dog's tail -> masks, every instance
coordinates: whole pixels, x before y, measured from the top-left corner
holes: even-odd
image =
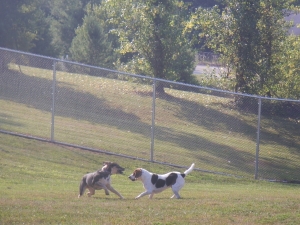
[[[87,186],[86,177],[87,176],[83,176],[83,177],[80,183],[79,189],[79,193],[78,198],[82,196],[83,195],[85,191]]]
[[[186,175],[193,171],[195,165],[193,162],[189,169],[184,172],[185,176]]]

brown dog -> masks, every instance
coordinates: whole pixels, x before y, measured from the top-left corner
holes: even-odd
[[[82,179],[79,188],[79,193],[78,198],[82,196],[87,188],[90,191],[86,194],[90,197],[90,196],[95,194],[95,190],[99,190],[104,189],[106,195],[109,195],[109,190],[117,195],[123,200],[123,196],[111,186],[111,181],[110,176],[113,174],[122,174],[125,169],[120,166],[116,163],[110,162],[104,162],[102,169],[92,173],[85,174]]]

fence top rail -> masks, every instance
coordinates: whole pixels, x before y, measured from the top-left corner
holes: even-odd
[[[271,100],[281,101],[296,102],[300,103],[300,100],[292,99],[276,98],[254,95],[242,93],[234,92],[223,90],[207,87],[189,84],[162,79],[158,78],[156,78],[144,75],[134,74],[126,72],[109,69],[90,65],[85,64],[67,60],[50,57],[31,53],[5,48],[0,47],[0,50],[17,53],[25,55],[33,56],[46,59],[52,60],[55,62],[62,62],[85,67],[90,68],[103,70],[109,72],[118,73],[120,74],[138,78],[151,80],[154,81],[164,82],[166,83],[184,86],[194,88],[211,91],[228,94],[240,96],[250,97],[253,98]]]

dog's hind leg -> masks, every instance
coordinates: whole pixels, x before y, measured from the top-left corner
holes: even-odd
[[[173,187],[171,187],[174,194],[171,198],[172,198],[176,197],[177,199],[181,198],[179,194],[179,192],[182,188],[183,187],[185,182],[184,181],[183,179],[182,182],[178,182],[173,185],[171,186]]]
[[[88,197],[92,197],[90,196],[95,194],[95,189],[90,187],[88,187],[89,192],[87,193]]]
[[[177,197],[175,198],[179,199],[180,197],[179,192],[183,185],[173,185],[172,188],[172,190],[174,194],[171,198]]]
[[[172,198],[176,197],[177,199],[181,198],[177,190],[176,190],[172,188],[172,190],[174,194],[171,198]]]

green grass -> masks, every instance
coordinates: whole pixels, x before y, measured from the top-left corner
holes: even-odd
[[[152,224],[266,224],[298,224],[300,219],[300,204],[299,185],[274,183],[214,175],[195,171],[186,177],[186,184],[181,192],[182,199],[169,199],[172,194],[169,189],[155,196],[151,201],[146,196],[138,200],[133,200],[143,189],[141,182],[132,182],[126,177],[137,167],[142,167],[157,173],[163,173],[174,170],[183,171],[181,169],[103,154],[99,154],[44,142],[7,135],[0,133],[0,188],[1,192],[0,201],[0,224]],[[79,182],[83,174],[93,171],[101,167],[102,162],[108,160],[115,161],[126,168],[124,175],[113,175],[112,184],[126,198],[122,201],[115,195],[106,196],[103,191],[96,191],[95,195],[90,198],[86,196],[77,199]]]
[[[126,177],[137,167],[142,167],[157,173],[163,173],[174,170],[185,170],[138,160],[132,160],[106,154],[95,153],[74,148],[4,134],[0,133],[0,224],[223,224],[298,224],[300,219],[299,185],[267,182],[262,180],[253,180],[257,116],[248,112],[242,112],[231,107],[231,98],[182,91],[166,88],[166,96],[156,98],[156,117],[154,158],[158,161],[188,166],[194,161],[197,168],[239,175],[245,178],[239,178],[194,171],[186,177],[186,184],[181,191],[182,200],[168,199],[172,194],[170,189],[149,200],[146,196],[138,200],[133,199],[144,190],[141,183],[131,181]],[[152,96],[152,86],[133,80],[127,81],[62,72],[57,72],[57,95],[54,140],[101,149],[145,159],[149,159]],[[0,129],[49,139],[51,128],[51,101],[52,71],[21,66],[22,74],[17,66],[11,63],[10,70],[0,73]],[[260,172],[261,177],[285,179],[299,179],[300,146],[299,123],[291,118],[273,117],[269,118],[262,116]],[[114,175],[111,183],[126,198],[122,201],[115,195],[106,196],[103,191],[97,191],[95,196],[77,199],[79,182],[84,174],[99,169],[104,161],[114,161],[126,168],[124,175]]]
[[[165,87],[166,95],[156,97],[154,160],[162,162],[187,166],[193,161],[199,169],[231,174],[251,179],[254,178],[256,143],[257,114],[245,111],[241,111],[235,108],[232,103],[233,99],[229,96],[217,96],[177,90]],[[57,79],[55,113],[55,141],[69,143],[150,160],[151,125],[152,111],[152,86],[138,79],[129,78],[121,80],[57,71],[56,75]],[[0,129],[50,139],[51,128],[52,86],[52,75],[54,71],[21,66],[21,73],[18,66],[14,64],[9,64],[10,69],[0,74]],[[300,149],[299,122],[292,118],[285,118],[277,116],[267,117],[262,115],[261,126],[259,178],[264,179],[293,180],[299,180]]]

